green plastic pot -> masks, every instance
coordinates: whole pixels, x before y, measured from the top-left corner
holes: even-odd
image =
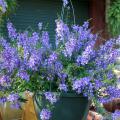
[[[54,104],[54,109],[52,111],[52,116],[50,120],[86,120],[87,118],[88,113],[89,109],[90,102],[87,97],[84,97],[80,95],[78,95],[74,93],[64,93],[64,95],[63,93],[57,103]],[[40,110],[41,112],[39,105],[40,107],[39,103],[40,105],[40,98],[39,100],[40,94],[38,94],[34,96],[34,101],[35,109],[37,114],[38,120],[42,120],[40,118]],[[47,101],[46,101],[44,97],[42,97],[42,106],[44,107]]]

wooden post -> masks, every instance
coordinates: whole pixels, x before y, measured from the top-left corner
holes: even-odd
[[[103,38],[107,38],[106,25],[106,0],[89,0],[90,4],[90,8],[89,6],[90,11],[91,25],[93,33],[99,33],[101,37],[102,38],[99,40],[98,39],[97,45],[98,45],[102,42],[104,42],[104,39],[101,39]]]

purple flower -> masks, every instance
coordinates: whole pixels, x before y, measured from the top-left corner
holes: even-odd
[[[91,79],[89,77],[85,77],[83,78],[79,79],[81,80],[75,80],[73,83],[73,87],[72,85],[73,89],[73,90],[77,90],[79,92],[83,92],[80,90],[82,90],[89,84]]]
[[[23,32],[25,33],[19,33],[17,37],[18,43],[18,47],[19,45],[22,46],[24,48],[29,48],[27,46],[29,45],[28,40],[29,42],[28,31]]]
[[[42,109],[41,113],[40,111],[40,116],[41,120],[49,120],[51,116],[51,111],[47,109]]]
[[[108,71],[106,74],[108,79],[109,79],[109,80],[114,78],[115,76],[112,71]]]
[[[42,59],[41,52],[40,51],[36,51],[36,50],[32,52],[30,58],[29,56],[28,64],[29,68],[34,69],[32,70],[37,70],[37,68],[38,68],[40,64]]]
[[[37,32],[33,32],[31,37],[30,37],[28,42],[32,43],[30,44],[33,45],[35,46],[38,42],[39,38],[39,34]]]
[[[60,91],[64,91],[67,92],[68,90],[68,88],[66,84],[62,83],[60,84],[59,85],[59,89]]]
[[[1,97],[0,99],[0,103],[3,104],[6,102],[7,102],[7,98],[5,97]]]
[[[65,39],[67,39],[70,32],[69,33],[69,29],[67,25],[65,24],[64,23],[62,20],[57,20],[55,21],[56,23],[56,47],[57,45],[57,48],[60,43],[64,43],[65,41]]]
[[[8,46],[2,51],[1,56],[1,68],[4,69],[8,69],[6,70],[11,71],[12,71],[15,67],[16,69],[19,64],[19,57],[15,48],[13,48]]]
[[[10,81],[10,78],[8,76],[4,75],[0,77],[0,85],[4,86],[9,85]]]
[[[7,4],[5,0],[0,0],[0,7],[2,7],[2,12],[5,13],[7,9]]]
[[[120,98],[120,89],[117,88],[112,86],[108,86],[107,91],[106,89],[108,96],[109,94],[109,96],[111,100],[116,98]]]
[[[83,52],[81,56],[80,61],[82,65],[88,64],[89,61],[94,54],[94,46],[95,42],[93,40],[86,48],[84,52]],[[77,60],[79,63],[79,56]]]
[[[10,43],[6,42],[8,41],[3,38],[0,38],[0,46],[4,48],[6,48],[10,46]]]
[[[76,49],[77,42],[76,38],[75,38],[71,36],[72,37],[68,39],[70,40],[66,42],[65,45],[64,55],[67,56],[71,57],[73,53]]]
[[[68,4],[68,0],[63,0],[63,5],[65,8]]]
[[[16,37],[17,39],[17,36],[16,29],[14,28],[12,23],[10,22],[8,22],[7,25],[8,32],[9,38],[11,38],[13,41]]]
[[[65,73],[58,73],[59,78],[63,81],[65,81],[65,79],[69,76]]]
[[[79,26],[77,25],[73,25],[72,28],[75,32],[78,32],[79,28]]]
[[[119,120],[120,118],[120,110],[116,110],[113,114],[112,112],[112,120]]]
[[[87,30],[89,26],[89,22],[87,21],[86,20],[82,26],[85,30]]]
[[[43,31],[42,33],[42,37],[41,40],[42,38],[42,43],[43,47],[50,48],[49,37],[49,35],[47,31]]]
[[[17,94],[10,94],[7,98],[8,101],[12,103],[14,103],[18,101],[19,97],[20,96],[16,93]]]
[[[106,86],[106,89],[104,91],[105,96],[104,97],[100,97],[99,100],[101,103],[107,103],[115,99],[116,98],[120,98],[120,89],[117,88],[109,85],[110,86]],[[102,92],[103,94],[103,91]]]
[[[39,30],[42,30],[42,23],[40,22],[39,21],[38,26]]]
[[[114,64],[116,61],[117,56],[118,58],[118,51],[112,47],[114,47],[113,41],[108,41],[110,42],[106,42],[105,45],[102,45],[99,50],[96,51],[96,55],[97,55],[95,59],[96,70],[97,68],[99,70],[108,68],[108,66]]]
[[[46,92],[44,93],[46,100],[47,100],[52,104],[56,103],[57,101],[57,95],[56,97],[55,93],[50,92]]]
[[[54,63],[54,69],[56,73],[58,73],[62,71],[63,67],[62,63],[58,61]]]
[[[54,51],[49,57],[47,61],[48,61],[48,64],[52,64],[53,63],[58,59],[58,56]]]
[[[13,109],[20,109],[21,106],[20,103],[16,102],[17,103],[13,103],[9,106]]]
[[[103,83],[99,80],[95,80],[95,89],[97,90],[101,88],[102,86],[103,88]]]
[[[30,77],[26,71],[22,70],[20,70],[17,75],[19,77],[22,79],[27,81],[28,82],[30,78]]]
[[[85,78],[80,78],[82,79],[78,80],[73,81],[72,89],[76,91],[78,94],[83,93],[84,96],[87,97],[85,96],[89,97],[93,97],[93,89],[94,87],[91,82],[91,78],[87,77],[83,77]]]

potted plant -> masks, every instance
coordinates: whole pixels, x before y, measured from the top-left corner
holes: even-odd
[[[116,87],[116,76],[113,74],[112,69],[114,66],[118,53],[114,46],[115,46],[115,40],[111,39],[102,44],[97,48],[95,46],[96,42],[99,37],[97,34],[92,34],[91,29],[89,29],[89,22],[84,22],[83,26],[75,25],[68,25],[64,23],[60,18],[56,22],[56,32],[55,47],[53,48],[49,40],[49,35],[42,25],[42,23],[38,24],[39,31],[30,31],[18,32],[10,21],[7,25],[8,33],[8,37],[4,38],[1,35],[0,42],[0,97],[1,95],[0,101],[1,103],[10,102],[11,106],[16,108],[20,108],[20,103],[25,101],[22,94],[23,92],[28,91],[34,93],[34,102],[36,110],[38,114],[38,119],[43,120],[49,120],[47,119],[56,120],[86,120],[88,112],[89,106],[91,100],[96,100],[103,103],[111,101],[115,98],[120,97],[119,91]]]

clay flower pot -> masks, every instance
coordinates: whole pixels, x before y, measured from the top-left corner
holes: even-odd
[[[87,118],[87,120],[102,120],[103,118],[101,115],[95,112],[91,111],[89,111]]]
[[[103,105],[105,109],[109,112],[113,112],[112,113],[116,111],[114,110],[120,110],[120,98],[117,98],[112,101],[108,103],[104,103]]]
[[[13,109],[11,108],[9,103],[5,103],[4,105],[0,105],[1,114],[2,120],[20,120],[22,117],[22,109]],[[0,120],[1,120],[1,119],[0,118]]]

